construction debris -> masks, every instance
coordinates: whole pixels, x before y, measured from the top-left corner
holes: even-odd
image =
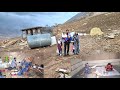
[[[66,73],[70,73],[70,71],[65,69],[57,69],[56,72]]]
[[[70,74],[69,76],[70,72],[71,71],[64,69],[58,69],[60,68],[56,69],[56,72],[59,73],[59,76],[57,77],[62,78],[71,78]]]
[[[113,34],[111,34],[107,36],[108,38],[113,39],[115,38],[115,35]]]

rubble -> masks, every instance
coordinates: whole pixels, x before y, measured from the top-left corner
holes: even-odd
[[[59,69],[59,68],[55,71],[59,73],[59,76],[57,77],[62,78],[71,78],[70,74],[69,76],[70,72],[71,71],[64,69]]]
[[[103,36],[106,38],[109,39],[114,39],[116,35],[112,33],[110,33]]]
[[[56,72],[58,72],[61,73],[59,72],[64,73],[70,73],[70,71],[65,69],[57,69]]]

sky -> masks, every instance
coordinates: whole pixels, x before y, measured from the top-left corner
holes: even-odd
[[[72,17],[78,13],[80,12],[0,12],[0,34],[7,34],[5,33],[9,34],[9,31],[14,33],[16,33],[14,32],[19,33],[21,29],[33,27],[40,26],[47,26],[45,25],[51,26],[56,24],[54,23],[61,24],[62,24]]]

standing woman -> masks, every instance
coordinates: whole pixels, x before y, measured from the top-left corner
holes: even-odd
[[[77,55],[79,54],[79,42],[80,44],[79,39],[78,33],[75,32],[74,37],[73,35],[74,47],[75,47],[74,54]]]
[[[17,67],[16,58],[15,56],[11,63],[10,67],[12,67],[12,69],[16,68]]]

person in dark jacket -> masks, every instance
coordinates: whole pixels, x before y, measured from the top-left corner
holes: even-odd
[[[70,46],[71,38],[69,31],[70,30],[66,30],[66,36],[67,36],[64,41],[64,56],[69,55],[69,50]],[[67,49],[67,54],[66,52]]]
[[[88,74],[92,73],[91,72],[91,69],[88,63],[85,64],[84,73],[84,77],[87,78]]]

